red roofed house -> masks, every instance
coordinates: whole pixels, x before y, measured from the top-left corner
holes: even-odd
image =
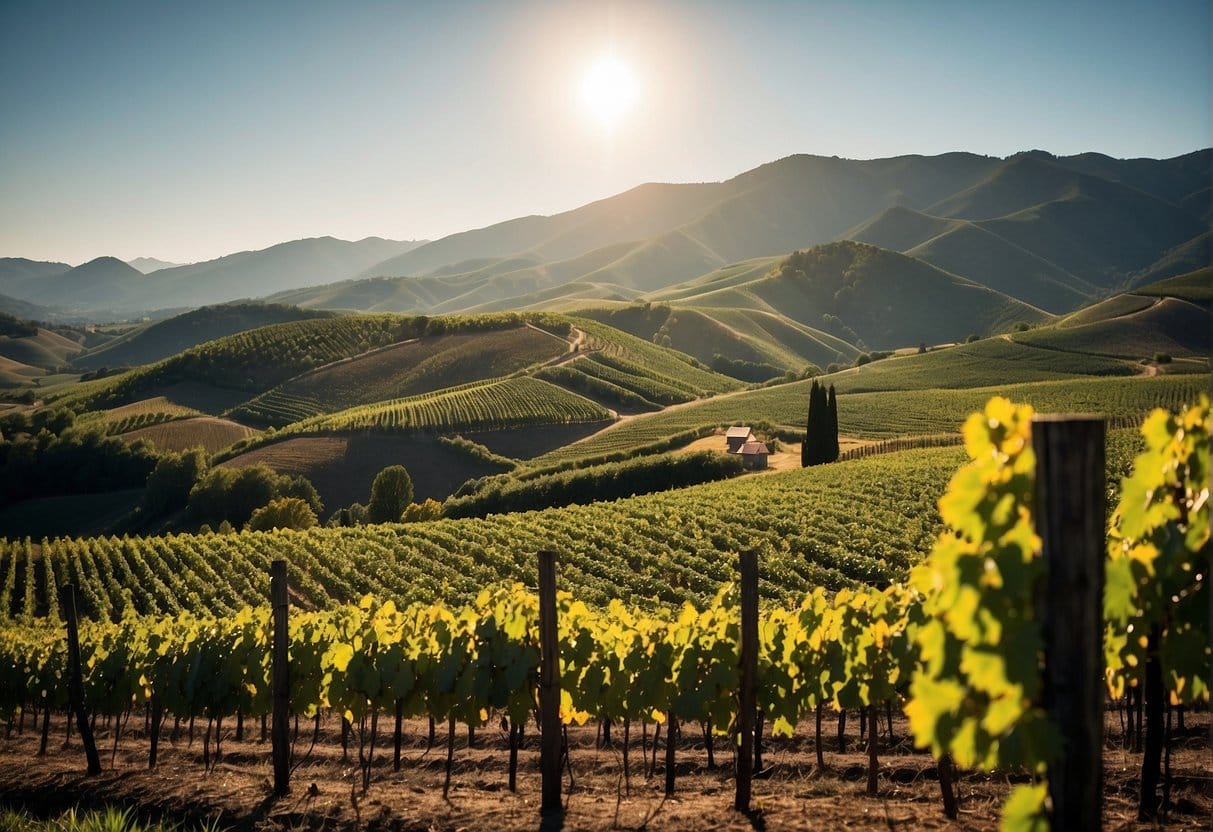
[[[743,443],[738,452],[742,459],[743,468],[750,470],[763,470],[767,468],[769,451],[765,443],[754,440]]]

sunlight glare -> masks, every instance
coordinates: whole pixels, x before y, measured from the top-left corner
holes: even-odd
[[[581,92],[582,102],[590,116],[608,127],[614,127],[632,107],[637,96],[638,88],[636,77],[627,65],[615,58],[610,56],[601,58],[591,65],[583,79]]]

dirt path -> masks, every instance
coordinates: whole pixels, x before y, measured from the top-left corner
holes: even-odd
[[[630,791],[624,787],[619,726],[613,732],[614,748],[597,748],[594,727],[569,729],[571,786],[567,770],[563,776],[567,810],[563,817],[539,823],[538,737],[530,725],[519,757],[518,792],[507,790],[507,748],[496,726],[479,729],[475,746],[469,749],[462,725],[457,732],[449,800],[443,798],[445,734],[440,725],[437,744],[427,751],[424,722],[406,721],[400,772],[393,771],[391,720],[382,719],[369,790],[364,795],[357,784],[357,733],[352,736],[348,762],[342,760],[337,720],[327,719],[313,755],[304,756],[311,738],[306,721],[302,726],[290,796],[275,800],[269,792],[272,779],[267,745],[259,742],[256,723],[246,721],[246,741],[235,742],[228,719],[222,757],[209,774],[204,771],[200,719],[197,738],[190,745],[184,724],[173,742],[170,719],[162,735],[159,768],[147,771],[147,741],[138,715],[123,735],[111,764],[112,737],[99,723],[98,742],[104,771],[94,779],[83,776],[84,761],[78,738],[63,749],[63,717],[52,719],[48,756],[37,758],[38,733],[27,723],[25,733],[0,740],[0,803],[42,813],[117,804],[135,807],[141,814],[190,823],[214,822],[234,832],[298,829],[446,830],[625,829],[712,830],[994,830],[1012,776],[966,775],[960,780],[961,818],[951,823],[942,814],[934,761],[910,747],[904,719],[895,718],[892,744],[882,735],[878,795],[869,797],[865,789],[867,754],[857,735],[857,719],[847,720],[847,752],[839,753],[835,719],[831,713],[822,742],[827,769],[816,772],[812,726],[804,723],[793,740],[763,740],[767,777],[755,781],[752,817],[733,812],[732,756],[725,738],[715,740],[715,768],[708,768],[706,749],[698,726],[686,725],[676,753],[676,796],[663,798],[663,752],[651,774],[646,769],[639,730],[632,731],[629,755]],[[1193,714],[1172,756],[1174,783],[1170,829],[1204,829],[1213,807],[1208,759],[1208,714]],[[1120,749],[1117,716],[1113,710],[1106,721],[1104,829],[1152,829],[1135,821],[1136,778],[1141,756]]]

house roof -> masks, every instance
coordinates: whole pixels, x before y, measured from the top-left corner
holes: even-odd
[[[746,442],[739,450],[739,453],[743,455],[769,455],[769,451],[767,447],[764,443],[756,441]]]
[[[744,438],[750,436],[752,432],[751,428],[747,426],[736,426],[734,427],[729,427],[726,433],[726,438]]]

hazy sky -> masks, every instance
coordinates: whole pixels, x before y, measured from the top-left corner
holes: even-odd
[[[860,158],[963,150],[1001,156],[1032,147],[1063,154],[1094,150],[1117,156],[1171,157],[1213,144],[1209,2],[1191,2],[705,2],[285,2],[0,0],[0,255],[79,262],[104,254],[192,261],[308,236],[431,238],[525,214],[559,212],[647,181],[716,181],[794,152]],[[593,61],[608,53],[629,70],[637,86],[632,107],[608,130],[583,104],[581,82]]]

